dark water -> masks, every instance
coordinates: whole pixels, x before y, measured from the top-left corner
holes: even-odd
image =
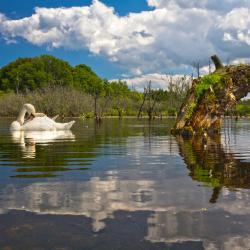
[[[207,141],[205,146],[201,139],[186,140],[172,137],[169,132],[173,122],[171,119],[157,120],[149,124],[146,120],[138,121],[134,119],[106,119],[99,128],[91,121],[77,121],[71,132],[21,133],[11,134],[8,128],[11,120],[1,118],[0,123],[0,249],[186,249],[250,249],[250,120],[225,121],[221,136]]]

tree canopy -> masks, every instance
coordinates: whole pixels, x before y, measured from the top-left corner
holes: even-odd
[[[52,85],[67,86],[72,86],[86,90],[90,89],[90,86],[101,82],[101,80],[91,69],[91,68],[83,64],[73,67],[65,61],[56,58],[50,55],[42,55],[42,56],[31,58],[20,58],[0,69],[0,90],[4,91],[8,91],[23,92]]]

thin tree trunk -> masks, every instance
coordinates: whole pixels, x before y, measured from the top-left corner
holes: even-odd
[[[97,98],[95,95],[94,100],[94,115],[97,120]]]
[[[143,101],[140,107],[137,117],[139,120],[142,110],[142,109],[144,105],[147,95],[146,91],[145,93],[146,90],[144,90],[144,96]]]

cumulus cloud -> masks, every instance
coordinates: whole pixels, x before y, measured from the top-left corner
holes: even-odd
[[[162,8],[167,7],[165,8],[170,8],[174,6],[176,7],[177,6],[183,9],[192,8],[199,8],[211,10],[215,10],[221,12],[228,12],[235,8],[242,7],[250,8],[250,4],[248,0],[220,0],[222,1],[214,0],[198,0],[200,1],[194,0],[147,0],[149,6],[158,8]]]
[[[227,42],[240,43],[250,46],[250,10],[246,8],[238,8],[233,10],[229,13],[223,18],[221,18],[220,22],[221,23],[217,26],[224,31],[226,31],[224,33],[223,40]]]
[[[171,83],[178,86],[184,83],[185,84],[189,85],[191,80],[191,76],[179,75],[162,74],[156,73],[152,73],[154,74],[146,74],[134,77],[129,78],[125,78],[121,79],[126,82],[131,89],[135,89],[138,91],[143,92],[144,88],[148,86],[149,82],[151,83],[151,87],[155,89],[165,89],[163,90],[169,89],[170,83]],[[117,79],[113,79],[115,80],[110,80],[113,81],[117,81]]]
[[[146,88],[150,80],[153,88],[158,88],[167,89],[168,85],[165,75],[164,75],[156,73],[153,74],[147,74],[135,77],[130,78],[126,78],[122,79],[122,80],[127,82],[128,86],[133,89],[135,88],[137,90],[142,92],[145,86]]]
[[[138,75],[156,72],[168,72],[173,68],[179,67],[180,71],[198,59],[203,67],[207,64],[208,57],[215,53],[219,54],[225,59],[250,58],[250,25],[249,0],[202,0],[198,1],[194,0],[148,0],[148,4],[154,8],[150,11],[143,11],[139,13],[131,13],[126,16],[120,16],[116,14],[114,8],[107,6],[98,0],[94,0],[90,6],[63,8],[36,8],[34,14],[28,17],[15,20],[8,19],[4,14],[0,14],[0,32],[7,42],[13,42],[20,37],[37,46],[45,45],[50,48],[63,48],[76,50],[87,49],[94,55],[102,55],[123,67],[133,75]]]

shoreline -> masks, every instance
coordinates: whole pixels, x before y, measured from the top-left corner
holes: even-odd
[[[138,116],[121,116],[123,117],[115,116],[104,116],[100,118],[103,119],[109,119],[113,118],[118,119],[124,119],[122,118],[129,119],[139,119],[137,120],[144,119],[148,119],[148,116],[143,116],[139,118],[136,117]],[[87,120],[96,119],[95,117],[87,118],[80,116],[64,116],[63,119],[68,118],[80,119]],[[250,116],[223,116],[222,119],[229,118],[237,118],[246,119],[250,119]],[[162,118],[157,116],[151,120],[161,119],[175,119],[178,117],[174,116],[162,116]],[[0,116],[0,120],[2,118],[8,118],[6,119],[16,118],[16,116]],[[59,114],[59,119],[62,118]],[[48,115],[49,117],[54,115]]]

